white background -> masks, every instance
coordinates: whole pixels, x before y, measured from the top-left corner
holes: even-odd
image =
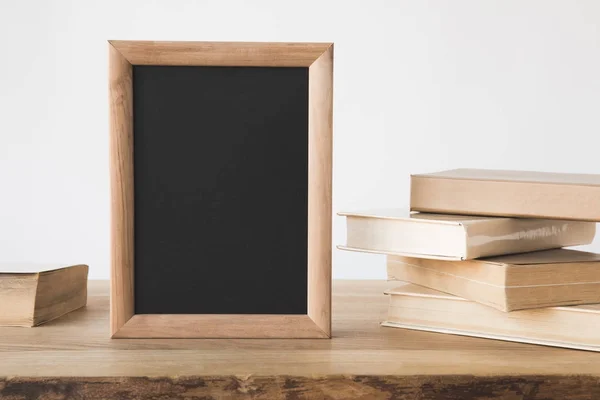
[[[160,0],[48,1],[0,0],[0,262],[16,261],[89,263],[91,279],[109,277],[109,194],[108,155],[107,40],[302,41],[335,42],[334,147],[334,211],[408,206],[409,174],[464,167],[600,173],[600,1],[547,0],[357,1],[202,1]],[[334,278],[384,278],[384,257],[334,250]],[[343,218],[334,217],[334,245],[345,242]],[[591,249],[600,250],[599,241]]]

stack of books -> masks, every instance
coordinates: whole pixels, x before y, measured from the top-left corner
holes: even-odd
[[[355,251],[387,254],[387,278],[399,284],[386,292],[390,299],[388,317],[382,326],[479,337],[587,350],[600,351],[600,335],[596,332],[600,322],[600,254],[564,248],[589,244],[593,241],[600,216],[600,175],[461,169],[436,173],[411,176],[410,210],[381,210],[339,213],[347,219],[347,244],[340,249]]]

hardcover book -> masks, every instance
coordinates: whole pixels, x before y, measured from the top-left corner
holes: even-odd
[[[388,256],[387,263],[388,278],[412,283],[465,298],[506,312],[515,310],[558,306],[600,303],[600,254],[564,249],[551,250],[465,261],[452,261],[425,259],[397,256]]]
[[[411,210],[418,211],[473,215],[504,216],[596,221],[600,221],[600,175],[586,174],[551,173],[540,172],[473,169],[457,169],[435,173],[411,175]]]
[[[413,213],[399,209],[357,212],[344,212],[338,214],[347,218],[347,241],[345,246],[339,246],[340,249],[367,252],[451,260],[463,260],[489,256],[519,253],[592,243],[596,229],[596,224],[589,222],[540,219],[528,219]]]
[[[13,326],[30,327],[39,325],[69,313],[86,305],[87,299],[87,287],[88,265],[63,266],[55,265],[5,264],[0,266],[0,326]]]
[[[390,298],[390,302],[387,321],[383,322],[383,326],[468,336],[585,350],[600,351],[600,336],[597,328],[600,323],[600,304],[548,308],[516,311],[511,313],[505,313],[475,302],[415,285],[406,284],[386,292]]]

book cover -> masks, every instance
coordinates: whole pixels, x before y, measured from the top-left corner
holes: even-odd
[[[543,251],[465,261],[448,261],[395,256],[388,256],[387,261],[388,278],[412,283],[465,298],[507,312],[515,310],[579,304],[600,303],[600,254],[566,249],[555,249]]]
[[[589,222],[540,219],[528,219],[416,213],[401,209],[388,209],[356,212],[343,212],[338,214],[346,217],[347,227],[347,240],[345,245],[338,248],[346,250],[438,259],[461,260],[490,256],[518,253],[592,243],[596,229],[596,224]]]
[[[476,215],[564,219],[569,220],[600,221],[600,175],[586,174],[553,173],[526,171],[516,171],[473,169],[456,169],[447,171],[425,174],[416,174],[411,176],[411,192],[410,209],[416,211]]]
[[[388,318],[381,326],[467,336],[559,347],[595,351],[600,351],[600,337],[597,333],[597,327],[600,322],[600,304],[547,308],[531,310],[524,310],[507,313],[458,297],[410,284],[405,284],[385,292],[390,298]]]

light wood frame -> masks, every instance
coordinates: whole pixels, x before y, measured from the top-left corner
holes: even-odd
[[[111,192],[111,272],[110,333],[113,338],[328,338],[331,334],[331,237],[333,62],[333,43],[162,42],[142,41],[109,41],[110,160]],[[134,237],[133,104],[132,65],[309,67],[308,174],[308,302],[306,315],[218,315],[134,314]]]

